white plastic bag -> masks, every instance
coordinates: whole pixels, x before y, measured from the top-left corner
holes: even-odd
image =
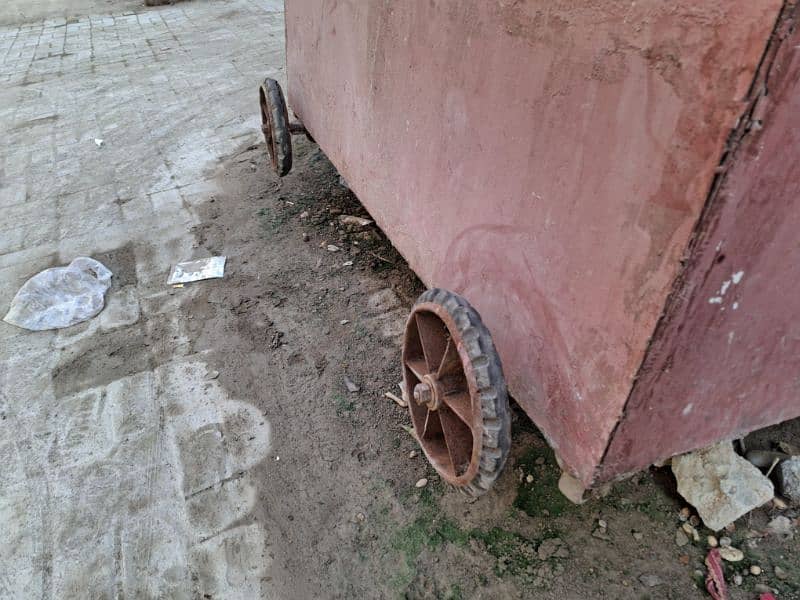
[[[67,266],[47,269],[39,273],[27,281],[19,290],[13,300],[4,321],[22,328],[36,331],[68,327],[89,319],[98,314],[104,308],[104,296],[109,287],[112,275],[111,271],[98,261],[85,257],[78,257]]]

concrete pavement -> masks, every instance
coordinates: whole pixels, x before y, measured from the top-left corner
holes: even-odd
[[[276,0],[196,1],[152,9],[130,8],[131,2],[77,2],[73,17],[45,2],[23,3],[13,0],[0,8],[0,39],[0,135],[0,312],[4,313],[17,289],[36,272],[82,255],[95,257],[115,272],[105,311],[92,321],[62,331],[33,333],[0,322],[0,516],[5,536],[0,551],[0,598],[183,598],[198,597],[251,598],[264,595],[263,582],[269,579],[270,542],[261,525],[249,516],[256,495],[248,471],[270,453],[270,419],[244,399],[230,397],[208,373],[202,355],[192,354],[177,308],[193,290],[174,290],[164,284],[171,264],[209,253],[198,246],[191,229],[198,221],[194,209],[216,191],[210,169],[244,143],[258,141],[257,84],[266,75],[283,79],[283,4]]]

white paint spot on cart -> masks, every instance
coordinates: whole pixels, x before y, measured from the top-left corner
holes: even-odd
[[[728,335],[728,344],[731,345],[732,345],[735,336],[735,332],[734,331],[730,331]]]
[[[728,280],[724,281],[719,291],[720,296],[724,296],[731,284],[731,280]]]
[[[693,403],[690,403],[686,405],[682,411],[682,416],[686,416],[690,414],[693,408]]]
[[[734,302],[732,305],[732,309],[735,310],[737,310],[739,305],[738,302]]]
[[[744,271],[738,271],[732,275],[732,281],[734,285],[738,285],[742,279],[744,275]]]
[[[708,302],[710,303],[708,304],[721,304],[723,300],[724,299],[720,296],[716,296],[709,298]]]

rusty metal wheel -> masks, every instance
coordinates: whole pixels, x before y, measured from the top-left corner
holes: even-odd
[[[507,392],[500,361],[489,333],[478,314],[463,297],[446,290],[432,289],[422,294],[414,305],[406,326],[403,350],[404,389],[417,438],[428,459],[444,480],[469,495],[477,496],[487,492],[503,468],[510,448],[510,417]]]
[[[272,167],[281,178],[290,171],[292,164],[292,149],[290,125],[287,107],[281,87],[276,80],[267,77],[259,89],[259,99],[263,133],[265,137],[268,154]]]

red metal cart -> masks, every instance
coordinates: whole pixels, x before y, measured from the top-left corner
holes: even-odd
[[[800,415],[800,275],[800,168],[800,34],[794,1],[697,0],[580,3],[534,0],[398,2],[294,0],[286,5],[288,100],[302,124],[291,125],[279,86],[268,82],[261,89],[262,112],[272,160],[281,175],[290,168],[291,132],[309,131],[400,252],[428,287],[408,322],[403,355],[404,380],[416,433],[429,459],[446,480],[474,494],[487,490],[503,466],[511,438],[505,387],[546,436],[566,473],[588,488],[675,455]]]

